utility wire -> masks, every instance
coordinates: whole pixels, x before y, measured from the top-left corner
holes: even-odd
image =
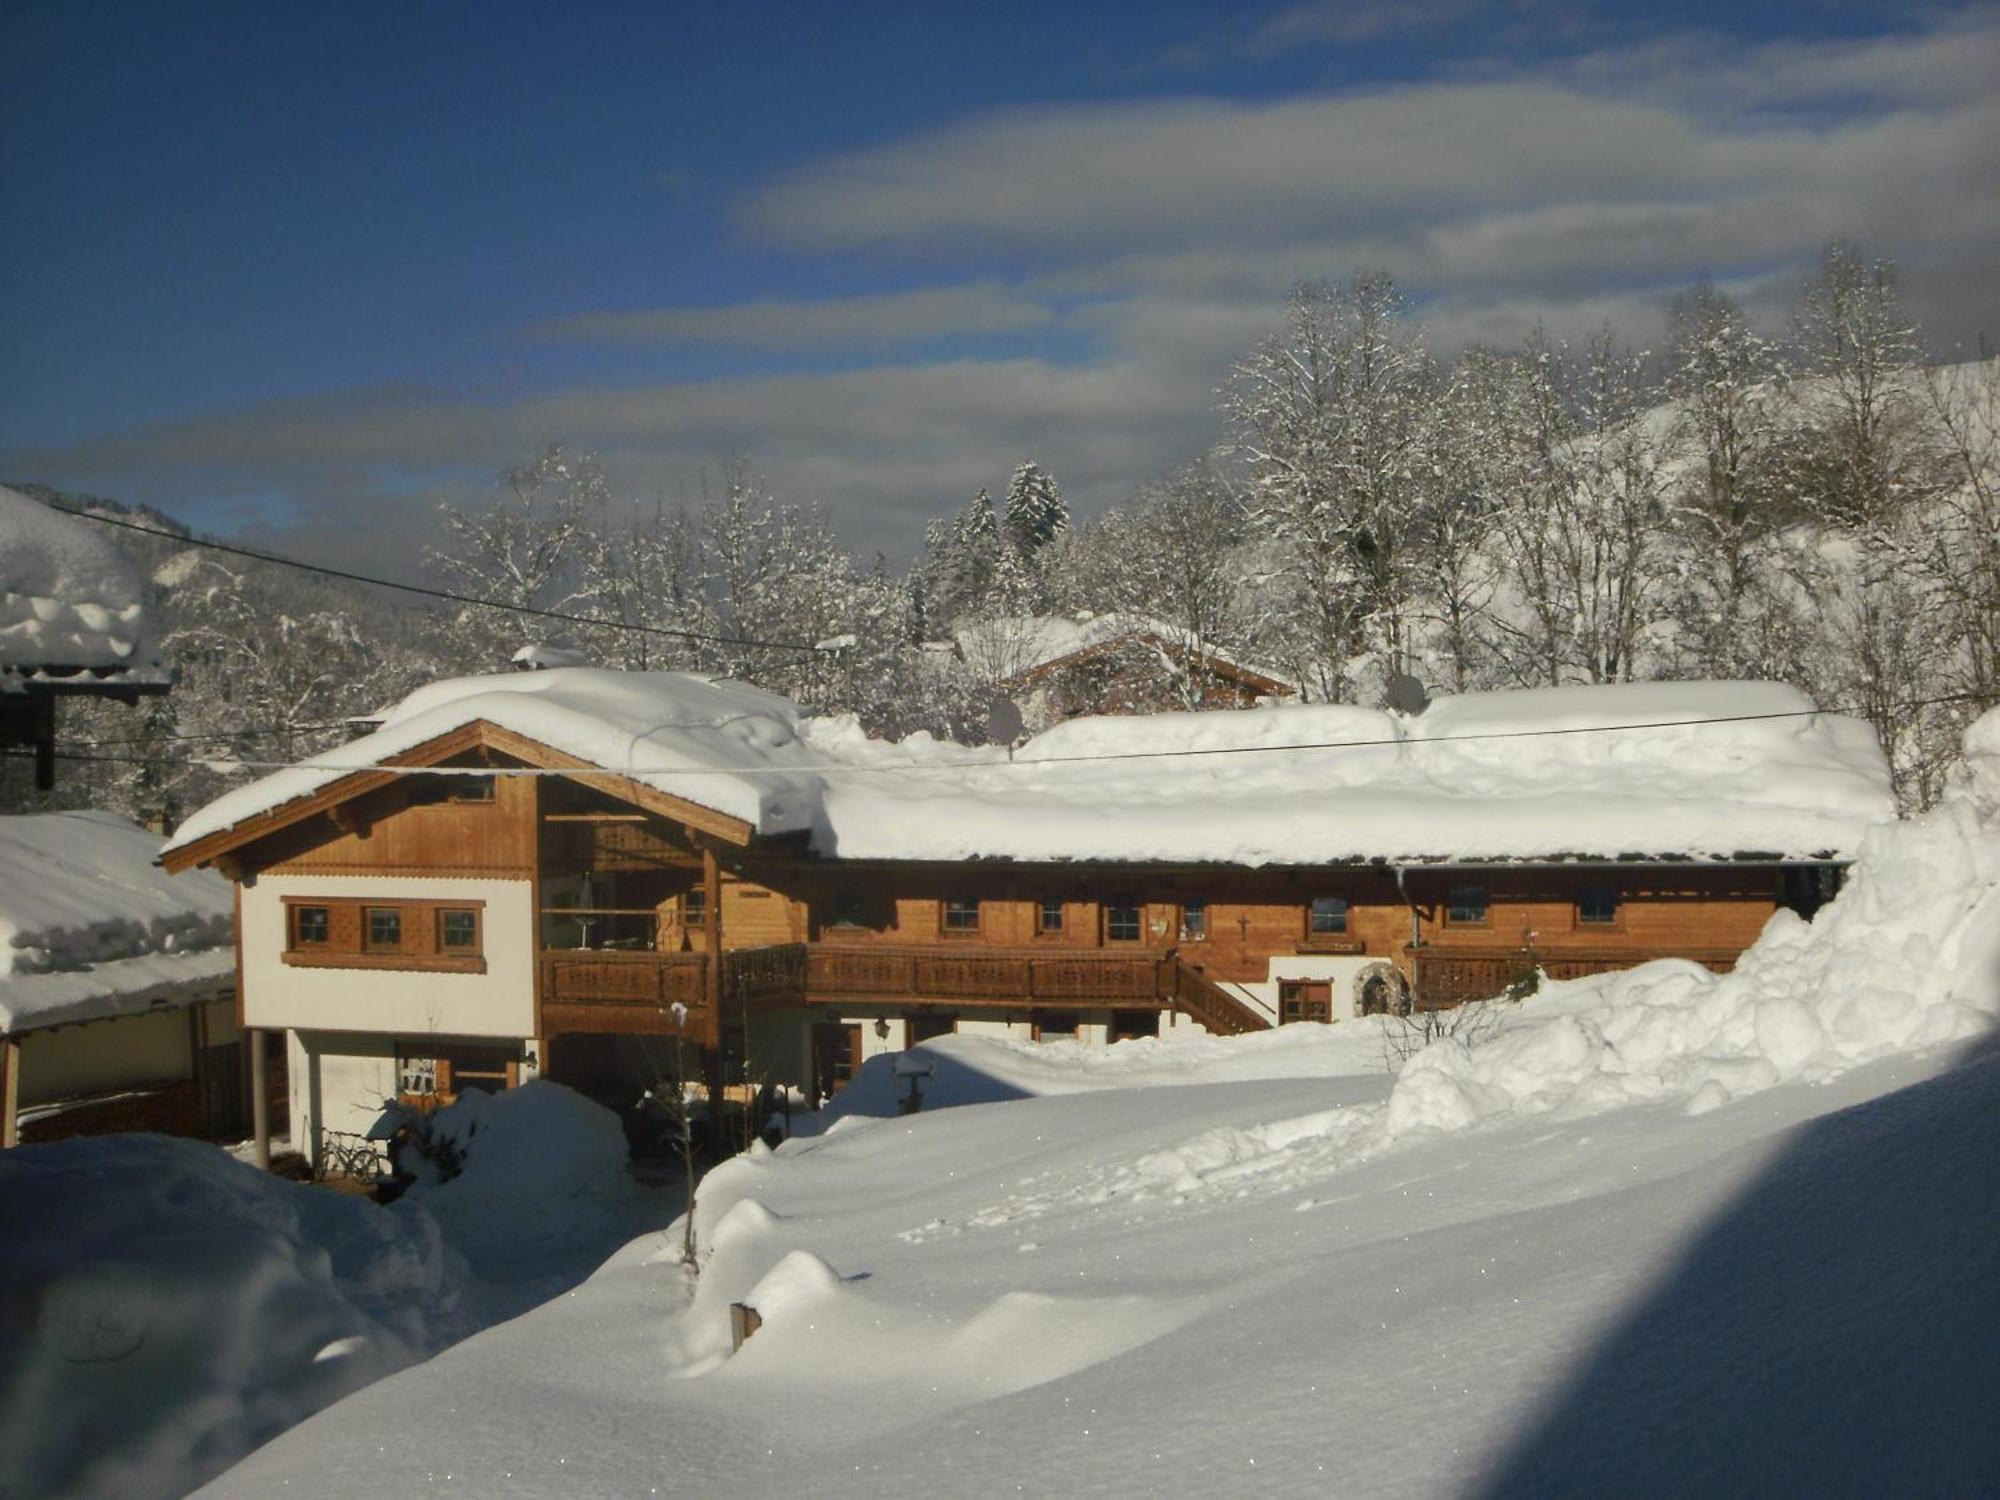
[[[336,568],[302,562],[295,559],[212,540],[188,536],[89,511],[53,505],[49,507],[75,517],[177,543],[358,583],[396,590],[450,602],[601,628],[615,629],[707,644],[752,647],[805,653],[818,651],[819,646],[803,643],[762,640],[605,619],[527,605],[518,605],[453,591],[393,581]]]
[[[810,775],[874,774],[1040,767],[1075,764],[1391,747],[1544,738],[1771,721],[1834,714],[1866,717],[1863,710],[1848,708],[1817,708],[1756,714],[1713,716],[1523,730],[1473,732],[1413,738],[1384,738],[1293,744],[1115,752],[1022,759],[988,759],[926,762],[902,761],[877,764],[831,764],[642,768],[587,767],[570,769],[532,767],[396,766],[368,763],[341,765],[311,762],[249,761],[226,755],[190,758],[189,764],[223,764],[249,770],[299,769],[340,774],[377,773],[449,776],[483,775],[576,777],[602,775],[630,778],[731,775]],[[1987,694],[1961,693],[1884,705],[1898,711],[1985,699]],[[58,759],[117,764],[148,764],[147,758],[82,755],[58,750]],[[708,725],[676,725],[680,728],[717,727]]]

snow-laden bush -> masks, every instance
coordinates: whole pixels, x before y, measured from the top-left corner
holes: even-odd
[[[631,1191],[624,1131],[616,1114],[558,1083],[539,1079],[494,1095],[470,1090],[422,1122],[412,1143],[397,1149],[397,1166],[414,1179],[403,1200],[427,1208],[441,1223],[446,1237],[478,1265],[536,1257],[593,1238],[604,1215],[620,1212]]]

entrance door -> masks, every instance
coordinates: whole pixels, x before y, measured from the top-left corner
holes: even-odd
[[[1327,981],[1283,981],[1280,985],[1280,1024],[1298,1022],[1328,1022],[1331,1018],[1331,983]]]
[[[861,1026],[836,1022],[815,1022],[811,1029],[812,1089],[816,1101],[824,1102],[850,1081],[859,1065],[862,1049]]]

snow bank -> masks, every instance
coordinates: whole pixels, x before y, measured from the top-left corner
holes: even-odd
[[[405,699],[374,734],[226,795],[188,820],[169,847],[179,847],[471,722],[483,719],[753,825],[763,835],[810,829],[813,849],[830,857],[906,860],[1090,860],[1308,864],[1377,859],[1422,860],[1773,856],[1807,859],[1850,856],[1865,828],[1894,816],[1885,763],[1867,725],[1822,713],[1792,688],[1760,683],[1644,684],[1471,695],[1437,702],[1419,717],[1328,704],[1071,720],[1032,741],[1015,754],[938,743],[921,734],[896,745],[867,738],[851,719],[805,720],[791,702],[741,685],[674,674],[560,669],[440,682]]]
[[[1684,1097],[1695,1113],[1784,1081],[1821,1081],[1876,1057],[1973,1038],[1987,1032],[2000,1014],[2000,826],[1994,819],[1996,781],[1990,745],[2000,740],[2000,710],[1986,715],[1966,733],[1970,785],[1925,818],[1870,831],[1844,891],[1809,924],[1781,910],[1730,975],[1717,977],[1695,964],[1665,960],[1614,974],[1549,986],[1509,1024],[1469,1045],[1448,1037],[1410,1059],[1391,1096],[1384,1126],[1391,1136],[1464,1127],[1495,1118],[1553,1112],[1586,1113],[1662,1097]]]
[[[171,878],[154,864],[161,840],[136,824],[107,811],[77,811],[0,818],[0,1033],[131,1012],[196,992],[206,993],[234,969],[231,886],[206,870]]]
[[[0,1156],[0,1444],[0,1489],[19,1495],[178,1496],[305,1416],[467,1334],[482,1321],[463,1304],[465,1269],[425,1212],[394,1209],[273,1178],[200,1143],[144,1135],[106,1137],[19,1148]]]
[[[1137,1038],[1106,1046],[1071,1041],[1041,1042],[958,1034],[927,1041],[909,1052],[883,1054],[869,1060],[821,1113],[821,1129],[850,1117],[894,1117],[910,1085],[894,1073],[898,1059],[919,1055],[934,1065],[933,1075],[921,1080],[925,1110],[1012,1099],[1099,1091],[1381,1073],[1385,1054],[1379,1017],[1332,1025],[1295,1025],[1229,1038],[1194,1035],[1170,1039]]]
[[[17,691],[47,670],[63,676],[79,669],[95,669],[125,677],[166,680],[168,675],[151,641],[139,574],[117,545],[90,523],[68,517],[12,489],[0,485],[0,691]]]
[[[627,1168],[627,1144],[617,1115],[561,1084],[539,1079],[496,1094],[468,1090],[426,1122],[430,1139],[447,1147],[461,1165],[457,1175],[443,1180],[434,1163],[405,1148],[398,1163],[418,1176],[403,1200],[421,1206],[437,1218],[446,1236],[481,1272],[541,1260],[599,1242],[629,1215],[629,1202],[636,1190]]]

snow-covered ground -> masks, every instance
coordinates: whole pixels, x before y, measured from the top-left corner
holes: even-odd
[[[279,1181],[210,1144],[148,1135],[106,1136],[19,1148],[0,1155],[0,1497],[178,1497],[270,1437],[340,1398],[572,1285],[620,1244],[674,1216],[678,1195],[638,1189],[624,1171],[625,1141],[615,1116],[556,1085],[535,1083],[490,1101],[479,1095],[457,1122],[461,1138],[477,1118],[463,1174],[446,1183],[425,1182],[388,1209],[328,1189]]]
[[[1446,1040],[1389,1076],[1379,1020],[1227,1040],[1034,1047],[965,1038],[936,1043],[924,1114],[897,1117],[892,1059],[873,1062],[815,1133],[728,1164],[703,1182],[696,1219],[703,1266],[691,1282],[672,1236],[638,1239],[571,1293],[360,1393],[254,1454],[205,1493],[241,1497],[472,1492],[515,1496],[1081,1494],[1989,1494],[2000,1491],[2000,1163],[1991,1146],[2000,1107],[2000,841],[1991,776],[1928,820],[1871,832],[1854,881],[1810,929],[1782,916],[1736,975],[1718,980],[1675,962],[1549,991],[1470,1044]],[[732,1354],[728,1305],[756,1306],[763,1328]]]

